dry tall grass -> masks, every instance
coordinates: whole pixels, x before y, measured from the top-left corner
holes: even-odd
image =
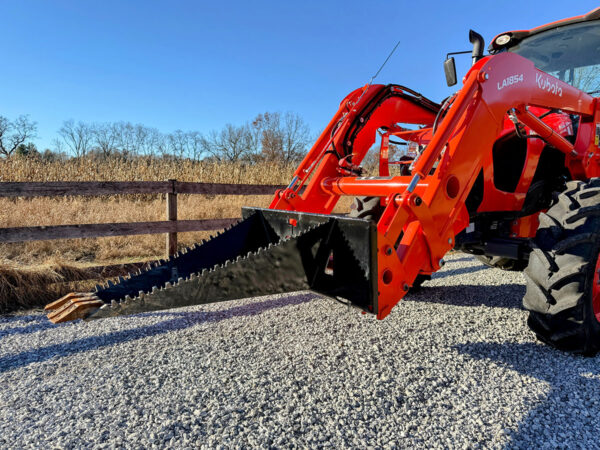
[[[74,289],[90,289],[95,282],[64,283],[64,279],[78,279],[76,271],[84,271],[87,266],[152,260],[164,256],[165,235],[142,235],[102,238],[42,241],[8,244],[0,244],[0,312],[20,307],[40,306]],[[38,160],[13,159],[0,161],[0,181],[156,181],[170,179],[186,181],[265,184],[287,184],[295,167],[271,164],[249,165],[158,161],[154,159],[97,161],[93,160],[72,160],[65,162],[43,162]],[[165,221],[165,200],[162,195],[132,196],[76,197],[52,197],[0,199],[0,227],[12,227],[113,222]],[[267,207],[272,196],[222,196],[178,195],[178,214],[180,219],[200,219],[240,217],[241,206]],[[215,232],[195,232],[179,234],[179,246],[183,247],[208,237]],[[350,202],[347,198],[340,206],[340,211],[347,210]]]
[[[49,162],[34,158],[13,158],[0,160],[0,181],[162,181],[175,178],[180,181],[258,184],[288,184],[296,165],[289,165],[270,163],[251,164],[245,163],[196,162],[189,160],[177,161],[153,158],[139,158],[128,160],[119,158],[107,159],[73,159],[66,161]]]

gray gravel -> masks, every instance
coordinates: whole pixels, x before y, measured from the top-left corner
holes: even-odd
[[[471,258],[458,253],[419,293],[409,294],[384,322],[309,293],[254,299],[83,323],[50,325],[41,313],[0,318],[0,447],[162,447],[422,447],[506,447],[515,448],[598,447],[600,424],[600,358],[573,357],[540,345],[526,327],[526,313],[519,308],[525,285],[521,274],[486,268]]]

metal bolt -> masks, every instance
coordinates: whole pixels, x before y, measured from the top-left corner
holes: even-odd
[[[452,238],[449,238],[448,240],[448,244],[452,244]]]
[[[415,196],[414,200],[414,204],[417,206],[420,206],[422,204],[422,200],[419,196]]]
[[[410,287],[409,286],[409,285],[405,283],[403,287],[403,288],[404,291],[408,291]]]
[[[438,264],[439,264],[440,267],[443,267],[445,264],[445,262],[443,258],[441,259],[440,259]]]
[[[391,247],[387,247],[385,251],[385,254],[389,256],[390,255],[392,254],[392,249]]]

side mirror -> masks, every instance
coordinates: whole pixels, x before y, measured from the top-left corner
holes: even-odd
[[[444,62],[444,70],[447,83],[449,87],[457,84],[457,79],[455,63],[454,57],[449,57]]]

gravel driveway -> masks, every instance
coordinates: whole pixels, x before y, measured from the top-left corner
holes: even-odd
[[[600,424],[600,359],[570,356],[538,344],[526,325],[526,313],[519,308],[525,285],[521,274],[486,268],[470,257],[458,254],[449,257],[447,266],[417,293],[408,295],[383,322],[307,292],[269,297],[82,323],[50,324],[42,314],[0,317],[0,447],[193,447],[394,447],[594,447],[598,447]]]

